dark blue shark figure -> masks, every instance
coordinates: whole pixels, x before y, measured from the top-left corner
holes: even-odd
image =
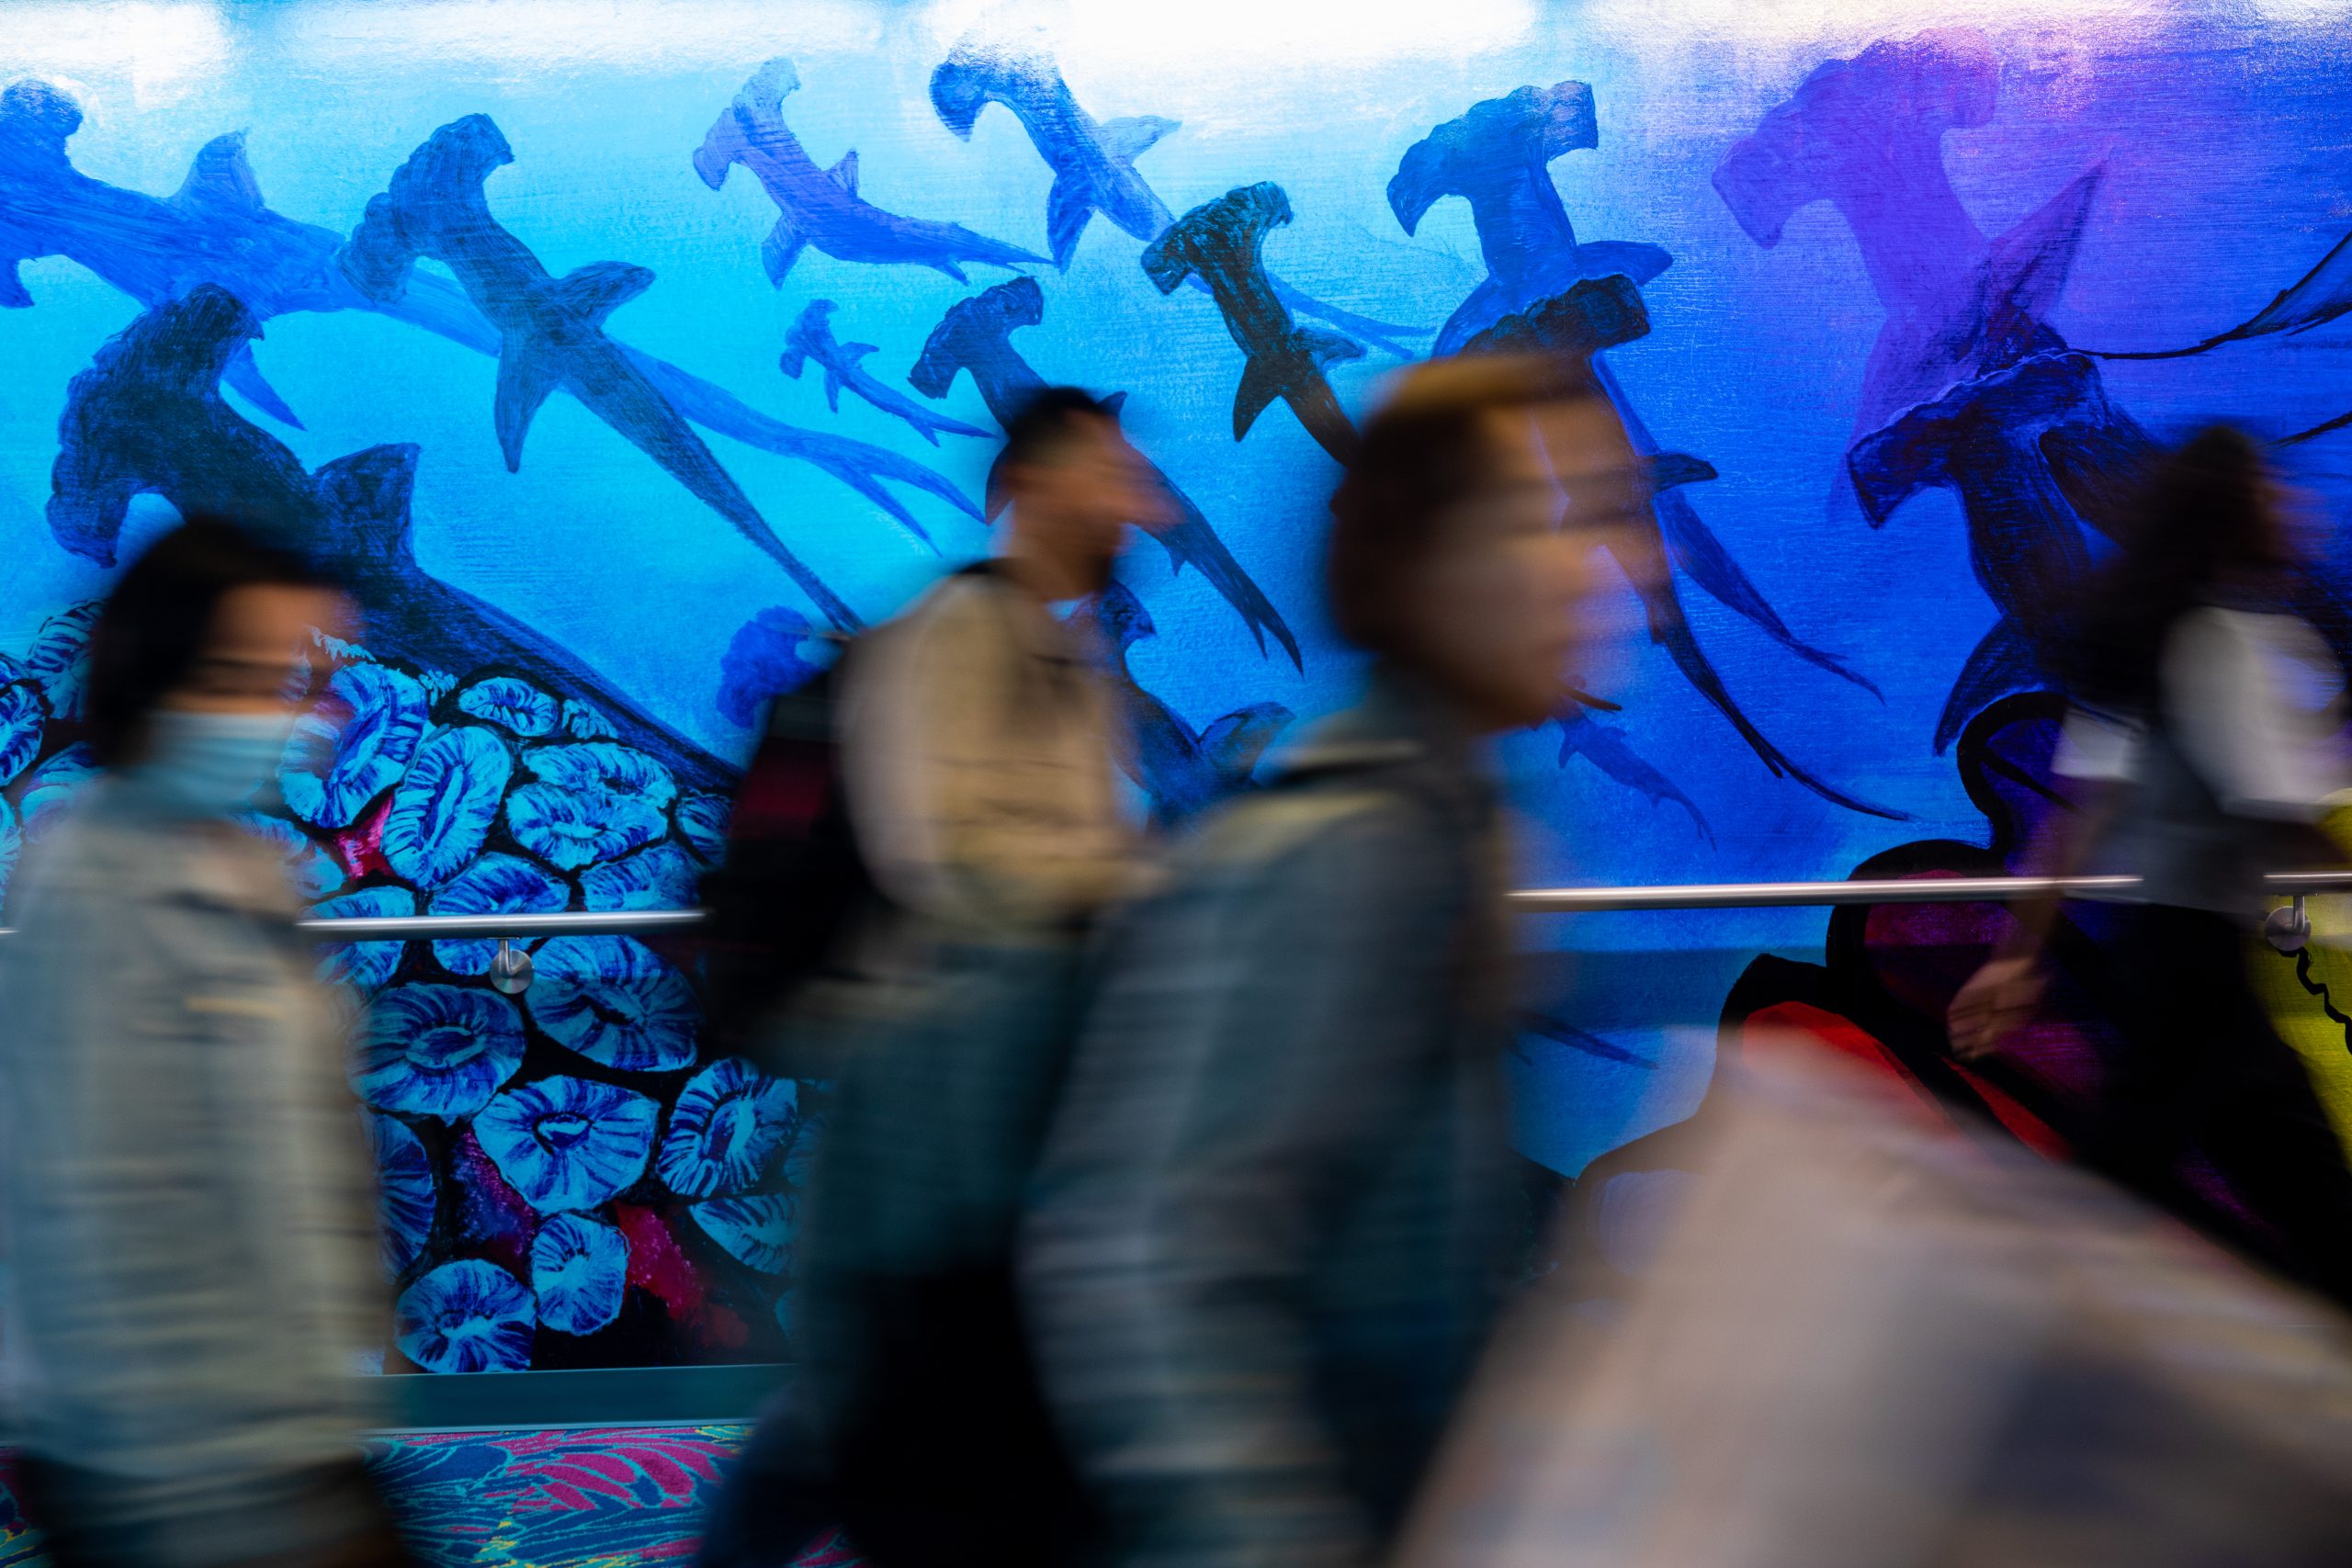
[[[1149,115],[1096,122],[1075,99],[1051,53],[1038,41],[989,38],[976,30],[960,39],[930,79],[931,100],[941,120],[956,135],[968,139],[982,107],[993,101],[1018,117],[1036,151],[1057,176],[1047,198],[1047,243],[1056,266],[1066,269],[1090,219],[1098,212],[1135,239],[1149,243],[1163,232],[1175,216],[1134,167],[1134,160],[1178,127],[1180,122]],[[1295,312],[1321,320],[1402,358],[1413,355],[1397,339],[1426,337],[1429,331],[1384,322],[1325,304],[1269,276],[1276,295]]]
[[[976,426],[933,412],[872,377],[859,364],[865,356],[877,351],[877,345],[861,343],[842,344],[834,339],[830,319],[838,307],[830,299],[810,301],[787,333],[778,367],[787,377],[799,379],[808,362],[814,361],[824,371],[824,389],[829,407],[838,413],[841,392],[845,389],[877,409],[898,418],[935,446],[941,433],[985,438],[989,433]]]
[[[2002,617],[1970,654],[1939,716],[1933,741],[1939,752],[1950,745],[1971,718],[2004,694],[2041,685],[2054,668],[2069,605],[2089,574],[2091,556],[2083,524],[2053,457],[2138,426],[2109,402],[2094,361],[2080,353],[2038,355],[1954,388],[1939,400],[1906,410],[1849,451],[1848,467],[1870,522],[1880,526],[1910,497],[1930,487],[1951,490],[1959,496],[1968,525],[1971,565],[1977,581]],[[2128,453],[2075,467],[2086,479],[2128,464]],[[2140,453],[2154,453],[2154,440],[2139,436]]]
[[[945,398],[959,372],[969,373],[986,406],[1001,425],[1008,424],[1025,400],[1046,385],[1009,340],[1013,329],[1040,323],[1044,309],[1043,291],[1033,277],[1011,279],[952,306],[928,339],[909,379],[918,391],[933,399]],[[1197,506],[1154,465],[1152,474],[1166,491],[1176,513],[1173,521],[1155,533],[1178,572],[1190,564],[1241,615],[1263,655],[1269,632],[1302,669],[1298,642],[1278,612],[1235,558]],[[993,468],[989,481],[988,513],[992,519],[1003,503]],[[1123,392],[1104,400],[1115,410],[1125,401]]]
[[[1582,756],[1604,775],[1645,795],[1654,805],[1670,802],[1683,808],[1699,836],[1711,846],[1716,841],[1711,826],[1695,803],[1663,773],[1638,754],[1622,730],[1600,723],[1581,706],[1555,721],[1562,736],[1557,762],[1563,767],[1574,757]]]
[[[857,154],[848,152],[831,170],[820,169],[782,118],[783,99],[800,85],[791,61],[778,57],[763,64],[715,121],[692,160],[698,175],[712,189],[719,189],[738,162],[752,171],[781,214],[760,251],[770,281],[779,287],[808,244],[840,260],[864,264],[896,264],[929,266],[966,282],[965,263],[978,263],[1010,268],[1047,259],[950,223],[902,217],[876,207],[858,197]]]
[[[493,418],[508,470],[517,469],[529,423],[547,398],[561,386],[671,474],[779,564],[828,618],[845,631],[864,624],[772,531],[731,477],[636,363],[604,331],[610,311],[643,292],[654,279],[650,270],[617,262],[591,263],[558,280],[489,211],[483,182],[491,172],[514,161],[511,147],[489,118],[474,114],[440,128],[394,174],[386,191],[374,197],[339,257],[345,275],[371,300],[395,300],[405,291],[414,261],[427,254],[450,267],[471,301],[502,334]]]
[[[83,118],[71,96],[46,83],[26,79],[0,91],[0,305],[29,306],[17,266],[23,259],[66,255],[146,307],[208,282],[225,288],[263,321],[291,311],[368,310],[413,325],[488,355],[501,353],[502,336],[449,278],[420,272],[397,299],[381,302],[364,296],[334,264],[343,235],[269,210],[246,162],[242,135],[220,136],[201,148],[179,193],[163,199],[94,180],[72,167],[64,148]],[[912,530],[917,520],[887,484],[921,488],[977,518],[973,502],[941,474],[884,447],[787,425],[679,367],[622,344],[621,351],[680,414],[703,427],[767,451],[818,466]],[[275,419],[299,423],[260,377],[248,348],[232,360],[224,377],[230,387]]]
[[[357,593],[368,612],[368,646],[381,656],[462,676],[491,669],[520,674],[544,689],[579,697],[604,713],[620,738],[654,754],[696,788],[724,788],[738,771],[646,713],[570,653],[503,611],[424,573],[412,549],[410,505],[417,448],[407,445],[373,446],[308,471],[287,446],[232,411],[218,391],[225,367],[261,333],[254,315],[224,289],[202,284],[141,314],[69,384],[47,513],[52,533],[65,547],[103,565],[113,565],[127,508],[138,494],[158,494],[180,510],[226,509],[319,563]]]
[[[1547,169],[1550,163],[1567,152],[1598,147],[1597,119],[1589,86],[1566,80],[1547,88],[1522,86],[1503,97],[1481,102],[1458,118],[1437,127],[1406,152],[1386,189],[1391,209],[1409,235],[1438,199],[1457,195],[1469,202],[1488,276],[1451,316],[1436,338],[1437,354],[1455,353],[1476,333],[1584,279],[1623,273],[1638,287],[1668,269],[1672,257],[1657,245],[1624,242],[1580,243]]]
[[[1136,641],[1158,635],[1149,614],[1124,583],[1114,581],[1079,617],[1081,625],[1091,624],[1111,660],[1111,676],[1128,722],[1119,741],[1118,760],[1123,770],[1154,800],[1154,818],[1164,826],[1179,823],[1250,784],[1254,768],[1267,747],[1294,720],[1292,712],[1275,702],[1255,703],[1226,715],[1196,733],[1189,724],[1136,682],[1127,666],[1127,652]]]
[[[1182,215],[1145,249],[1141,260],[1147,276],[1164,296],[1195,275],[1205,283],[1246,361],[1234,405],[1234,438],[1240,441],[1266,406],[1278,398],[1285,401],[1317,442],[1343,466],[1352,459],[1357,435],[1323,374],[1323,365],[1362,357],[1361,346],[1328,332],[1296,325],[1271,285],[1261,253],[1270,230],[1292,221],[1292,210],[1285,192],[1271,181],[1235,189]]]

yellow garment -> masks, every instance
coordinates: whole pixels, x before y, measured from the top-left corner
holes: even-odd
[[[2252,980],[2277,1032],[2302,1056],[2316,1094],[2348,1156],[2352,1156],[2352,896],[2309,897],[2306,906],[2313,929],[2303,953],[2280,953],[2259,936],[2248,938],[2248,961]]]

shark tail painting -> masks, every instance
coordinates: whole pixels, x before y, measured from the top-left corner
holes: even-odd
[[[2270,335],[2300,333],[2352,312],[2352,234],[2348,234],[2300,280],[2276,295],[2267,306],[2241,323],[2194,344],[2167,350],[2094,352],[2094,357],[2111,360],[2155,360],[2194,356],[2228,344]]]

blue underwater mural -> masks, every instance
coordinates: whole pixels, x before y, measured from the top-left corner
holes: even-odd
[[[1550,725],[1501,741],[1527,882],[1720,882],[1973,864],[2014,848],[1988,799],[2031,789],[2057,607],[2107,546],[2120,491],[2154,445],[2219,416],[2270,439],[2328,525],[2305,609],[2352,654],[2352,580],[2336,518],[2352,481],[2352,38],[2336,0],[1995,0],[1964,12],[1912,0],[1821,7],[1606,0],[1139,7],[1101,0],[356,4],[355,0],[36,0],[0,38],[0,878],[90,774],[79,694],[94,603],[177,508],[231,507],[352,582],[365,623],[315,649],[320,694],[248,820],[319,915],[638,909],[692,904],[764,703],[991,538],[995,435],[1026,391],[1071,380],[1109,397],[1168,490],[1171,521],[1087,608],[1133,726],[1119,759],[1141,813],[1173,826],[1238,787],[1357,678],[1319,604],[1324,502],[1384,370],[1426,354],[1539,348],[1575,358],[1656,466],[1655,507],[1614,548],[1621,640]],[[595,937],[534,943],[537,982],[518,1000],[491,987],[492,941],[322,948],[346,1010],[399,1308],[387,1364],[428,1371],[782,1357],[797,1217],[826,1091],[715,1054],[698,1035],[692,956],[652,941]],[[1909,1030],[1822,979],[1796,1000],[1740,979],[1758,953],[1822,956],[1819,917],[1756,911],[1532,922],[1518,1146],[1557,1174],[1647,1181],[1649,1140],[1700,1104],[1725,1010]]]

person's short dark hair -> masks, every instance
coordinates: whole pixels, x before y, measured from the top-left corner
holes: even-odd
[[[100,609],[91,637],[85,705],[89,744],[99,765],[119,766],[136,758],[150,716],[164,697],[187,682],[211,635],[221,601],[239,589],[281,587],[333,591],[335,585],[300,555],[255,540],[233,521],[215,514],[192,513],[130,563]]]
[[[1000,471],[1008,471],[1016,466],[1051,463],[1058,455],[1058,450],[1083,434],[1101,427],[1097,422],[1116,423],[1115,407],[1077,387],[1055,386],[1040,389],[1024,400],[1007,423],[1005,445],[998,462]]]
[[[1490,413],[1600,398],[1589,372],[1577,362],[1546,355],[1493,355],[1436,359],[1404,371],[1364,429],[1359,451],[1329,503],[1334,518],[1327,553],[1327,587],[1335,627],[1345,640],[1375,653],[1399,652],[1397,609],[1435,546],[1447,512],[1487,484],[1492,463]]]

